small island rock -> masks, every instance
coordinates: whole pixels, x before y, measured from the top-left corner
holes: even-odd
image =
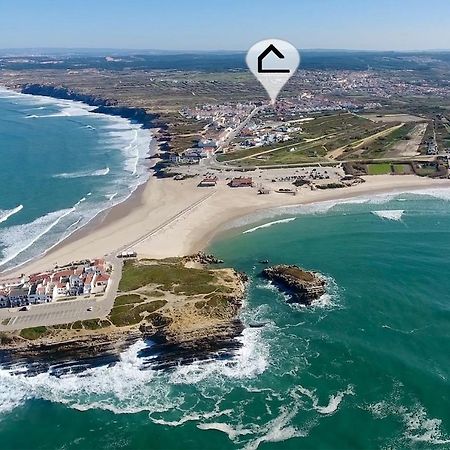
[[[317,273],[304,270],[295,265],[276,265],[267,268],[262,271],[262,275],[266,278],[272,281],[281,289],[290,295],[289,303],[300,303],[304,305],[310,305],[316,299],[322,296],[325,292],[325,282]]]

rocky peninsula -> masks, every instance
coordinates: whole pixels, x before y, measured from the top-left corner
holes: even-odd
[[[262,275],[273,282],[279,288],[290,296],[288,303],[299,303],[308,306],[315,300],[325,294],[325,280],[315,272],[305,270],[295,265],[276,265],[262,270]]]
[[[117,355],[133,342],[139,339],[150,339],[153,343],[150,350],[155,356],[152,361],[156,368],[168,368],[178,364],[209,357],[213,354],[226,354],[239,347],[236,337],[240,335],[244,327],[238,317],[245,290],[246,277],[230,268],[211,269],[206,263],[219,263],[213,256],[202,253],[188,257],[159,260],[144,259],[126,261],[115,302],[107,317],[48,327],[38,327],[25,329],[15,332],[1,333],[0,338],[1,359],[5,361],[39,359],[65,361]]]

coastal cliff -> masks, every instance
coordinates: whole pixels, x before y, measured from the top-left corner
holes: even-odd
[[[312,302],[325,294],[325,281],[314,272],[304,270],[297,266],[293,265],[276,265],[263,270],[262,275],[276,284],[282,290],[290,296],[289,303],[299,303],[305,305],[311,305]]]
[[[7,359],[81,359],[118,354],[137,339],[150,339],[153,344],[148,351],[154,355],[153,364],[155,368],[168,368],[178,364],[209,357],[213,354],[225,355],[240,346],[236,338],[245,328],[238,317],[245,289],[246,277],[230,268],[212,269],[205,266],[205,262],[216,261],[211,255],[198,254],[190,257],[159,260],[126,261],[114,306],[107,317],[48,327],[36,327],[0,335],[0,347]]]
[[[124,106],[126,105],[119,105],[117,101],[113,99],[106,99],[90,94],[86,94],[61,86],[56,86],[40,84],[26,84],[21,87],[21,92],[26,94],[46,96],[59,99],[78,101],[82,102],[91,106],[96,107],[92,112],[114,115],[128,119],[141,124],[143,128],[165,128],[166,124],[161,120],[159,114],[149,113],[143,108]]]

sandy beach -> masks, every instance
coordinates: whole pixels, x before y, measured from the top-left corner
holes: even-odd
[[[436,180],[414,176],[402,176],[381,175],[366,177],[366,183],[346,188],[312,191],[308,188],[301,188],[296,196],[273,192],[268,195],[258,195],[256,188],[230,188],[223,179],[219,181],[216,187],[198,188],[199,177],[180,181],[152,178],[125,202],[109,210],[104,217],[77,232],[41,257],[29,263],[4,274],[30,273],[79,259],[113,255],[120,251],[131,249],[137,252],[139,257],[162,258],[173,256],[182,256],[205,248],[212,239],[223,230],[227,223],[246,216],[283,206],[298,205],[394,192],[402,192],[434,188],[450,188],[450,180]]]

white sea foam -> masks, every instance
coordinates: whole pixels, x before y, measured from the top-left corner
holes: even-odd
[[[403,423],[404,427],[402,440],[425,443],[436,445],[450,444],[450,437],[441,430],[442,420],[437,418],[429,418],[426,409],[421,405],[417,404],[412,408],[407,407],[390,401],[380,401],[380,402],[368,405],[367,408],[377,419],[384,419],[390,416],[398,417]]]
[[[67,179],[76,178],[91,177],[100,176],[104,176],[110,173],[110,169],[111,168],[107,167],[105,169],[101,169],[92,171],[84,171],[69,173],[63,173],[57,174],[52,177],[56,178],[63,178]]]
[[[85,370],[82,374],[68,373],[57,377],[48,372],[36,374],[31,374],[24,370],[0,368],[0,411],[9,412],[30,398],[43,399],[64,404],[80,410],[103,409],[118,413],[128,413],[148,411],[152,414],[151,419],[155,421],[164,420],[156,415],[169,410],[174,411],[185,402],[183,396],[172,394],[172,388],[181,385],[194,385],[197,390],[208,389],[212,384],[220,389],[223,384],[231,380],[251,380],[267,368],[267,348],[259,338],[260,330],[250,329],[243,332],[242,340],[243,346],[234,357],[224,360],[211,360],[178,367],[171,373],[156,371],[142,365],[146,360],[139,357],[140,351],[148,345],[144,341],[138,341],[121,355],[120,362],[112,366],[102,366]],[[214,410],[184,411],[179,421],[206,419],[228,414],[225,410],[213,409]],[[196,415],[199,417],[185,417]]]
[[[0,210],[0,223],[6,222],[9,218],[21,211],[23,209],[23,205],[18,205],[18,206],[10,210]]]
[[[220,411],[217,407],[214,411],[202,413],[189,413],[182,416],[180,420],[172,420],[170,421],[162,419],[155,418],[150,414],[149,416],[153,423],[162,425],[175,427],[191,421],[200,421],[208,419],[220,417],[220,416],[232,414],[234,410],[229,410],[231,409]]]
[[[112,194],[106,194],[106,198],[109,200],[107,201],[111,201],[119,194],[116,192]]]
[[[279,442],[298,437],[305,437],[308,433],[308,429],[300,429],[292,425],[291,422],[298,413],[302,402],[298,398],[294,398],[294,402],[289,405],[280,407],[279,415],[267,423],[257,427],[253,427],[253,433],[260,436],[258,438],[250,442],[245,446],[245,450],[256,450],[263,442]]]
[[[67,117],[85,116],[90,114],[94,107],[84,104],[80,102],[69,100],[55,100],[54,105],[59,107],[60,111],[55,113],[49,114],[38,115],[34,114],[26,116],[26,118],[31,118],[35,119],[42,118]]]
[[[275,219],[280,216],[287,215],[294,215],[298,216],[316,214],[326,214],[337,206],[348,204],[368,204],[379,205],[384,204],[396,199],[400,196],[400,201],[406,201],[406,199],[401,197],[405,194],[432,197],[444,200],[450,201],[450,188],[434,188],[432,189],[407,189],[397,192],[385,193],[381,194],[365,195],[343,199],[322,201],[303,205],[293,205],[273,208],[266,210],[232,221],[225,225],[224,229],[238,228],[251,225],[266,219]]]
[[[102,211],[127,199],[137,187],[148,179],[149,174],[147,168],[148,164],[142,163],[149,150],[149,144],[152,138],[148,130],[144,130],[141,126],[121,117],[104,114],[92,113],[93,107],[76,101],[55,99],[48,97],[23,94],[8,90],[0,87],[0,97],[18,101],[13,103],[25,103],[30,112],[29,117],[38,118],[43,117],[78,116],[87,116],[98,125],[102,131],[99,135],[103,144],[105,152],[121,152],[124,157],[123,161],[124,169],[133,177],[114,168],[114,179],[110,182],[109,186],[99,187],[98,195],[89,202],[89,206],[80,210],[84,215],[81,221],[77,221],[77,225],[83,226],[89,222]],[[111,169],[107,168],[93,171],[75,171],[53,175],[57,178],[75,178],[107,175]],[[67,237],[67,232],[59,236],[55,234],[48,241],[49,246],[47,250],[60,241],[62,237]],[[38,116],[37,109],[51,108],[52,114],[43,113]],[[88,129],[95,128],[92,123],[85,124],[79,123]],[[109,199],[106,195],[107,191],[118,193]],[[75,225],[73,225],[69,231],[73,232]],[[11,260],[8,266],[16,262]],[[38,255],[30,255],[32,259]],[[111,185],[114,180],[114,187]]]
[[[232,379],[251,379],[264,372],[268,365],[268,358],[269,350],[267,345],[261,338],[261,329],[253,328],[247,328],[239,338],[242,345],[240,349],[236,352],[236,356],[230,359],[224,360],[199,361],[191,364],[178,367],[170,376],[171,383],[178,384],[196,384],[206,379],[210,380],[224,377]]]
[[[227,434],[229,439],[233,441],[239,436],[244,435],[252,434],[254,432],[250,429],[246,429],[241,426],[234,427],[229,424],[225,423],[212,422],[210,423],[199,423],[196,427],[202,430],[217,430]]]
[[[406,427],[405,436],[409,439],[416,442],[424,442],[436,445],[450,444],[450,437],[444,435],[441,429],[442,421],[443,420],[434,418],[432,419],[428,418],[426,410],[422,407],[420,407],[415,410],[404,412],[403,419]]]
[[[371,211],[372,213],[382,219],[385,219],[393,221],[401,221],[403,215],[405,211],[403,210],[379,210],[375,211]]]
[[[49,213],[37,219],[32,222],[21,225],[16,225],[2,229],[0,236],[0,243],[3,247],[2,252],[3,259],[0,262],[0,267],[15,258],[29,248],[56,226],[62,219],[74,211],[74,206],[72,208]]]
[[[320,297],[312,302],[312,303],[309,307],[310,311],[318,308],[320,309],[325,309],[334,308],[338,305],[338,301],[340,297],[340,291],[339,287],[334,279],[330,276],[325,275],[318,273],[317,276],[325,281],[326,285],[326,292]]]
[[[295,220],[297,218],[293,217],[295,218],[289,218],[273,221],[263,224],[247,230],[242,233],[244,234],[251,233],[257,230],[267,228],[277,224],[287,223]]]
[[[202,430],[216,430],[226,434],[231,441],[242,444],[240,437],[251,435],[258,437],[247,442],[244,448],[247,450],[256,450],[263,442],[279,442],[298,437],[302,437],[307,435],[308,431],[304,429],[299,429],[291,425],[292,420],[298,413],[301,403],[297,398],[290,404],[279,408],[278,415],[266,423],[260,425],[252,423],[244,425],[240,423],[234,424],[223,422],[201,422],[196,427]]]
[[[448,201],[450,201],[450,189],[448,188],[431,188],[429,189],[423,189],[416,191],[412,192],[413,194],[420,195],[428,196]]]
[[[301,395],[305,396],[310,399],[312,408],[319,413],[323,415],[328,415],[332,414],[337,411],[340,404],[344,398],[345,395],[354,395],[353,387],[349,385],[344,391],[340,391],[336,393],[329,396],[328,404],[324,406],[320,405],[317,397],[314,391],[308,389],[301,386],[298,387],[298,390]]]

